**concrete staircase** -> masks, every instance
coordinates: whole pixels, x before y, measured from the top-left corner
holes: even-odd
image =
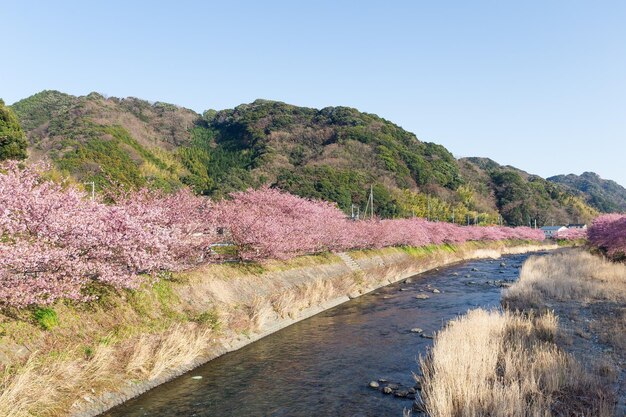
[[[362,268],[359,265],[348,253],[344,252],[339,252],[341,253],[336,253],[353,272],[363,272]]]

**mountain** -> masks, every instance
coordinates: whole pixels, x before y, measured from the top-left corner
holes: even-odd
[[[535,218],[538,225],[553,224],[565,224],[575,222],[587,222],[598,214],[597,210],[585,203],[583,194],[514,167],[501,165],[487,158],[463,158],[458,161],[464,168],[465,178],[474,177],[480,183],[485,184],[492,193],[499,211],[509,224],[534,224]]]
[[[112,183],[118,183],[133,187],[153,186],[158,188],[171,189],[183,186],[178,174],[184,169],[174,154],[175,149],[191,142],[190,127],[199,116],[194,111],[163,103],[153,103],[133,98],[120,99],[104,97],[96,93],[77,97],[55,91],[44,91],[11,105],[29,138],[30,160],[47,158],[53,161],[58,169],[70,174],[79,181],[95,181],[100,188]]]
[[[555,176],[548,178],[548,181],[560,184],[583,193],[588,204],[603,212],[626,212],[626,189],[614,181],[602,179],[598,174],[591,172],[585,172],[580,176],[572,174]]]
[[[219,198],[232,191],[269,184],[302,196],[334,201],[346,212],[365,209],[370,188],[374,195],[376,213],[383,217],[420,216],[463,223],[495,223],[502,217],[507,224],[518,225],[536,221],[540,224],[590,220],[597,212],[584,202],[587,197],[583,192],[483,158],[469,158],[458,160],[443,146],[419,140],[414,134],[383,118],[348,107],[306,108],[275,101],[259,100],[221,111],[207,110],[202,114],[174,105],[131,98],[105,97],[96,93],[77,97],[54,91],[44,91],[11,105],[28,136],[30,160],[50,159],[58,171],[71,175],[77,182],[95,181],[98,190],[120,183],[130,188],[149,187],[169,190],[188,185],[199,193]]]

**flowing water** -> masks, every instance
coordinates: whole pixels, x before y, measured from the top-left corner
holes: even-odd
[[[368,382],[382,378],[409,387],[413,386],[412,372],[418,372],[417,357],[426,352],[433,341],[409,330],[420,327],[427,336],[438,330],[449,320],[475,307],[498,308],[501,291],[497,281],[511,281],[517,279],[520,266],[529,255],[513,255],[497,260],[470,261],[415,276],[410,283],[393,284],[297,323],[234,352],[222,356],[170,382],[160,386],[104,414],[105,417],[244,416],[401,416],[404,408],[411,409],[412,400],[397,398],[368,387]],[[429,294],[429,299],[416,299],[417,294]],[[441,293],[432,293],[435,288]]]

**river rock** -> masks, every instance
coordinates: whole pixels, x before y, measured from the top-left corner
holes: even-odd
[[[407,397],[408,393],[408,391],[403,390],[399,390],[394,393],[394,394],[396,397],[403,398]]]
[[[408,291],[411,289],[409,288],[400,288],[399,291]]]
[[[451,275],[455,276],[459,276],[459,273],[457,272],[455,272]]]
[[[420,299],[423,300],[431,298],[428,295],[424,294],[419,294],[415,296],[416,299]]]
[[[391,383],[387,385],[387,387],[393,390],[397,390],[401,387],[400,386],[399,384]]]
[[[394,391],[389,387],[388,386],[383,388],[383,393],[386,394],[390,394]]]
[[[475,272],[479,270],[475,267],[474,267],[470,270]]]
[[[376,381],[372,381],[369,383],[369,387],[372,388],[376,389],[380,387],[379,383]]]
[[[423,329],[416,327],[417,328],[412,328],[410,331],[413,333],[423,333]]]
[[[423,338],[430,339],[434,339],[434,336],[432,335],[428,335],[423,333],[419,335]]]
[[[409,393],[410,394],[415,394],[417,392],[416,388],[412,387],[411,388],[410,387],[408,391]]]
[[[440,290],[435,288],[435,289],[432,290],[433,293],[438,294],[442,292]]]
[[[413,282],[414,281],[410,278],[406,279],[403,281],[405,284],[409,284]]]
[[[385,378],[379,378],[378,381],[380,383],[386,383],[389,381]]]
[[[200,376],[192,376],[191,379],[196,380],[200,380],[204,377]]]
[[[505,267],[508,265],[504,262],[501,262],[500,265],[501,267]]]

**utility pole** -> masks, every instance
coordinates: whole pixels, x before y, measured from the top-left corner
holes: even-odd
[[[454,225],[455,221],[455,210],[453,207],[452,216],[452,222]]]
[[[373,219],[374,215],[374,206],[373,189],[373,185],[371,185],[370,188],[370,193],[371,211],[371,217],[369,218]]]
[[[430,200],[430,196],[428,193],[427,198],[427,220],[430,220],[431,208]]]
[[[91,185],[91,201],[94,201],[95,199],[95,182],[94,181],[83,183],[86,185]]]
[[[369,195],[364,214],[364,218],[367,216],[368,208],[372,208],[370,210],[371,215],[370,218],[373,219],[374,215],[374,209],[373,190],[373,185],[370,186],[370,191]]]

